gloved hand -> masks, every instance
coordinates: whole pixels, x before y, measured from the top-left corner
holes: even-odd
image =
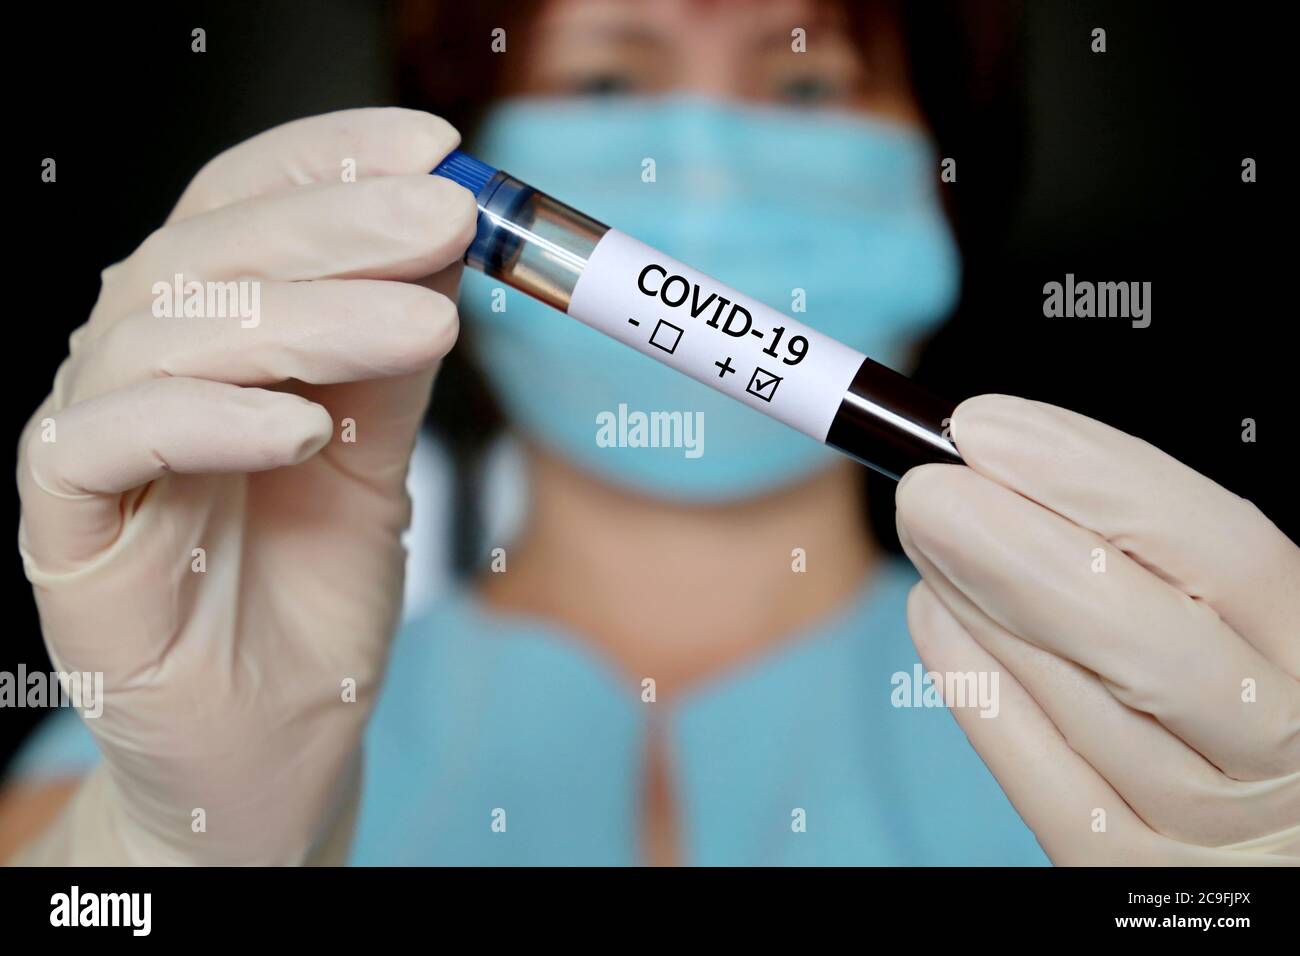
[[[104,673],[103,716],[86,721],[105,757],[54,829],[25,857],[29,863],[289,863],[342,857],[359,780],[359,743],[399,612],[409,506],[403,478],[437,363],[455,341],[458,262],[475,231],[476,209],[471,193],[429,172],[460,140],[440,118],[406,110],[371,109],[319,116],[273,129],[220,155],[198,173],[165,225],[104,274],[100,297],[21,442],[18,479],[23,505],[20,546],[56,668]],[[260,292],[260,315],[157,318],[152,307],[178,274],[187,282],[255,281]]]
[[[999,712],[987,719],[974,707],[954,707],[954,715],[1050,858],[1057,864],[1201,865],[1300,862],[1300,551],[1257,508],[1140,440],[1068,411],[1014,397],[984,396],[964,402],[953,415],[953,436],[968,466],[932,465],[909,471],[897,489],[897,518],[905,549],[925,579],[912,594],[908,621],[926,669],[938,673],[999,672]]]

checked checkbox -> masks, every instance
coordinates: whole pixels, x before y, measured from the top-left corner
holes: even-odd
[[[765,370],[760,367],[756,367],[746,388],[748,393],[766,402],[771,402],[783,377]]]

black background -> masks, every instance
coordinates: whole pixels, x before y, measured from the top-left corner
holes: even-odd
[[[1295,114],[1279,76],[1294,60],[1283,25],[1257,6],[1036,1],[1025,9],[1031,148],[1025,194],[1009,240],[981,250],[979,274],[969,274],[963,318],[939,335],[919,374],[954,398],[983,391],[1004,391],[1067,405],[1148,439],[1261,506],[1295,540],[1300,534],[1291,448],[1294,304],[1292,220],[1282,207],[1286,168],[1277,143]],[[284,120],[340,108],[393,102],[391,11],[382,4],[320,0],[313,3],[189,3],[112,9],[48,4],[9,5],[10,80],[6,99],[14,127],[6,151],[10,237],[5,288],[9,338],[5,424],[11,449],[24,422],[47,391],[71,330],[83,322],[97,295],[100,270],[128,254],[165,216],[193,172],[218,151]],[[1152,282],[1152,326],[1133,330],[1126,321],[1050,321],[1042,315],[1043,284],[1069,272],[1084,280]],[[0,570],[7,599],[0,669],[46,666],[36,616],[14,547]],[[27,710],[0,710],[0,759],[6,756],[41,714]],[[1242,157],[1258,160],[1259,183],[1241,183]],[[1107,29],[1108,52],[1090,53],[1090,30]],[[191,29],[207,29],[207,53],[191,53]],[[41,161],[57,159],[57,184],[41,183]],[[1257,421],[1257,443],[1240,441],[1244,418]],[[18,507],[11,493],[6,540],[15,539]],[[957,189],[981,188],[961,176],[960,156]]]
[[[1158,941],[1184,951],[1193,940],[1221,952],[1288,939],[1293,926],[1294,873],[1284,868],[1222,869],[1018,869],[906,868],[890,871],[888,880],[834,870],[698,869],[672,872],[654,869],[549,871],[543,880],[527,870],[462,869],[452,873],[402,869],[182,870],[105,868],[75,873],[65,870],[0,870],[0,893],[13,916],[6,927],[9,940],[64,944],[193,942],[199,932],[207,945],[284,941],[333,949],[395,941],[408,946],[413,932],[429,939],[463,936],[498,944],[517,938],[526,950],[589,939],[656,942],[675,931],[697,940],[716,936],[726,949],[746,951],[750,938],[771,948],[776,934],[787,932],[796,951],[829,952],[843,949],[845,939],[872,944],[898,939],[917,949],[983,951],[998,943],[1031,941],[1044,948],[1102,938],[1128,939],[1131,945]],[[127,928],[52,928],[48,923],[54,893],[68,894],[74,882],[82,893],[150,892],[151,936],[136,939]],[[1249,926],[1198,928],[1116,927],[1116,918],[1248,918]],[[1191,894],[1248,893],[1249,901],[1233,905],[1132,903],[1132,895]],[[646,904],[657,889],[656,906]]]

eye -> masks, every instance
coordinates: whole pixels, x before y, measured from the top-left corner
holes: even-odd
[[[843,92],[839,85],[828,79],[813,75],[808,75],[789,78],[781,82],[776,92],[780,99],[787,102],[805,104],[816,104],[839,98]]]
[[[574,78],[569,85],[571,92],[578,95],[591,96],[610,96],[625,95],[632,92],[637,84],[631,76],[610,71]]]

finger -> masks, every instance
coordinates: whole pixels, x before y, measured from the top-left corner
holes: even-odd
[[[408,519],[404,491],[406,472],[419,427],[424,418],[438,366],[433,364],[411,373],[394,377],[352,381],[336,385],[307,385],[299,387],[300,393],[326,408],[340,427],[350,429],[349,440],[333,440],[322,450],[322,456],[335,465],[337,473],[350,476],[389,497],[400,494],[402,510],[380,509],[404,527]],[[423,280],[429,295],[436,295],[449,304],[455,301],[461,272],[458,265]],[[270,483],[282,479],[275,474],[268,474],[259,480]],[[451,348],[458,326],[452,324],[447,348]]]
[[[984,395],[964,402],[953,414],[953,433],[963,457],[972,468],[999,483],[1092,530],[1190,596],[1208,603],[1229,625],[1291,676],[1300,679],[1300,550],[1254,506],[1143,441],[1078,414],[1044,404],[1006,396]]]
[[[903,546],[936,597],[962,626],[1025,689],[1052,722],[1069,746],[1095,768],[1153,831],[1176,840],[1206,846],[1225,846],[1277,833],[1300,816],[1300,773],[1274,780],[1246,782],[1230,779],[1151,717],[1119,702],[1094,673],[1072,662],[1023,641],[993,621],[947,580],[900,529]]]
[[[23,440],[18,479],[23,505],[21,544],[29,576],[36,584],[45,576],[66,572],[94,558],[118,539],[130,510],[119,497],[167,474],[223,474],[261,471],[299,463],[316,453],[331,436],[332,424],[326,410],[296,395],[180,378],[143,382],[43,416],[39,411]]]
[[[998,717],[985,719],[976,708],[952,707],[952,714],[1053,862],[1062,865],[1286,865],[1288,858],[1272,855],[1280,848],[1292,848],[1295,831],[1217,849],[1196,846],[1169,839],[1151,831],[1084,759],[1072,750],[1033,699],[1009,674],[999,682],[1000,697]],[[940,675],[975,673],[998,665],[964,630],[924,582],[909,597],[909,626],[920,656],[929,670]]]
[[[964,631],[925,582],[916,586],[909,597],[908,624],[920,658],[929,672],[939,675],[936,685],[947,683],[943,675],[998,674],[996,716],[985,718],[977,708],[950,706],[955,702],[944,695],[956,720],[1052,861],[1062,865],[1139,864],[1149,861],[1156,837],[1105,781],[1080,755],[1074,752],[1025,689]]]
[[[260,282],[248,318],[167,318],[139,312],[110,326],[91,343],[85,343],[69,358],[56,379],[57,407],[62,407],[142,381],[168,377],[194,378],[250,386],[265,386],[293,379],[308,383],[329,384],[405,374],[433,366],[454,343],[458,329],[455,304],[444,295],[415,284],[366,280],[322,280],[296,283]]]
[[[961,466],[924,466],[907,474],[897,489],[898,517],[916,548],[983,612],[1015,635],[1098,673],[1119,701],[1151,715],[1231,777],[1248,780],[1284,776],[1300,768],[1300,694],[1294,682],[1237,636],[1213,611],[1152,574],[1096,534]]]
[[[471,192],[443,177],[422,175],[377,178],[344,185],[312,186],[228,206],[165,226],[148,237],[138,249],[106,278],[90,324],[94,334],[124,315],[144,310],[176,313],[178,298],[183,303],[200,293],[203,310],[214,290],[201,284],[256,280],[296,281],[322,278],[421,279],[458,262],[475,233],[478,207]]]
[[[460,143],[459,133],[443,119],[424,112],[398,108],[366,108],[340,111],[301,119],[273,128],[218,155],[198,172],[178,202],[168,222],[174,222],[257,196],[311,183],[346,182],[345,176],[363,177],[426,174]]]

